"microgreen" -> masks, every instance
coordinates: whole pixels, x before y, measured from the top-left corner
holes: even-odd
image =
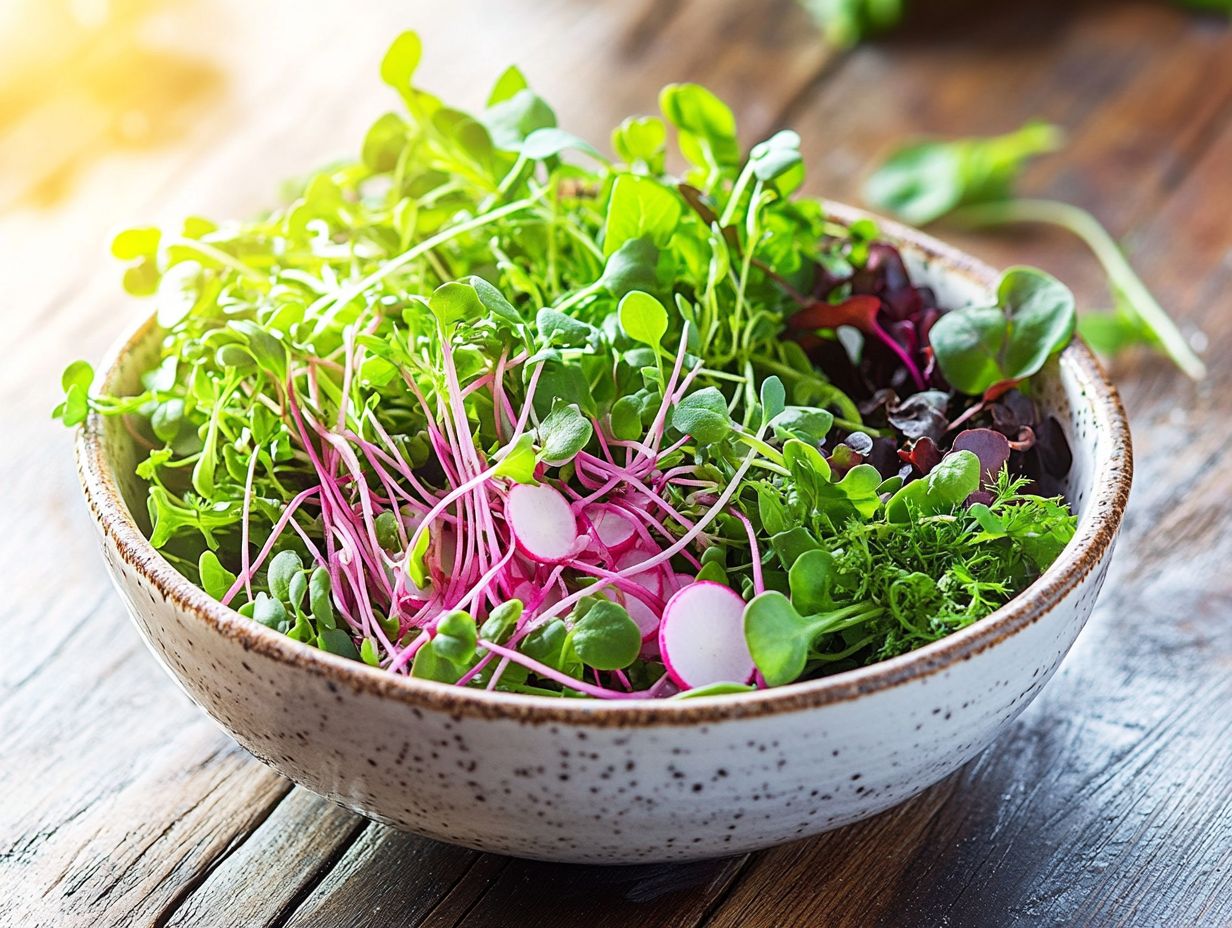
[[[609,699],[736,693],[870,662],[935,639],[994,610],[1048,566],[1073,531],[1065,504],[1026,494],[1021,472],[1040,479],[1067,459],[1062,437],[1017,391],[975,398],[950,391],[1029,377],[1068,337],[1063,293],[1043,274],[1015,271],[987,318],[933,305],[871,222],[845,229],[826,218],[820,201],[794,196],[804,174],[797,135],[783,130],[742,155],[731,109],[697,84],[666,87],[659,117],[628,119],[613,132],[614,163],[557,125],[556,114],[516,68],[503,72],[480,113],[456,111],[417,85],[422,43],[410,32],[394,41],[379,71],[404,104],[372,125],[355,160],[322,169],[294,189],[286,205],[248,223],[189,221],[178,235],[143,227],[119,234],[112,245],[131,293],[152,294],[164,333],[135,396],[92,395],[93,369],[78,361],[65,370],[57,417],[74,426],[92,412],[123,417],[148,450],[135,472],[147,485],[151,545],[216,600],[296,641],[385,671],[462,687]],[[978,334],[934,340],[942,384],[924,335],[965,324]],[[684,182],[666,172],[669,134],[690,167]],[[855,319],[865,338],[848,356],[839,337]]]
[[[1050,356],[1061,350],[1071,339],[1075,325],[1074,297],[1066,287],[1050,275],[1032,268],[1012,268],[1003,274],[998,284],[995,305],[963,308],[944,314],[931,329],[929,339],[941,370],[951,385],[967,394],[980,395],[996,384],[1021,381],[1037,373]]]

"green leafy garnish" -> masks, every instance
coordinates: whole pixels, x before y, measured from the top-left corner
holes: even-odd
[[[929,339],[942,372],[951,385],[967,394],[982,395],[993,385],[1023,380],[1037,373],[1050,356],[1061,350],[1071,339],[1075,325],[1074,299],[1069,290],[1052,276],[1032,268],[1013,268],[1003,274],[997,288],[995,305],[986,307],[977,306],[951,311],[940,318],[930,332]]]
[[[819,200],[796,196],[805,175],[798,135],[786,129],[742,152],[732,110],[698,84],[669,85],[659,98],[663,116],[626,119],[612,134],[615,162],[567,131],[518,68],[503,71],[479,112],[455,110],[418,84],[423,45],[409,32],[396,38],[379,70],[402,104],[373,123],[353,158],[304,177],[282,206],[246,223],[191,219],[174,232],[139,227],[112,242],[130,292],[151,295],[161,330],[132,396],[92,394],[93,369],[79,361],[64,371],[57,417],[74,426],[93,413],[118,417],[143,448],[134,475],[146,484],[150,544],[211,597],[292,640],[387,672],[464,687],[565,698],[631,699],[747,692],[750,683],[776,685],[861,665],[925,644],[987,615],[1046,569],[1072,535],[1073,517],[1062,502],[1037,496],[1018,473],[1046,476],[1026,455],[1031,441],[1063,443],[1022,393],[1013,409],[985,393],[1031,377],[1067,342],[1074,320],[1067,291],[1045,274],[1020,268],[1007,275],[993,306],[933,307],[872,222],[834,223]],[[847,393],[828,377],[827,349],[846,351]],[[875,292],[920,308],[893,320]],[[982,167],[990,191],[1014,170]],[[727,625],[711,638],[712,608]],[[1007,431],[989,437],[994,411]],[[683,181],[665,166],[684,161]]]

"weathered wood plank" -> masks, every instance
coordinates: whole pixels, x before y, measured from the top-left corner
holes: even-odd
[[[366,829],[339,862],[296,909],[285,924],[289,928],[395,928],[418,925],[460,885],[464,892],[482,888],[486,872],[493,864],[475,852],[400,833],[374,825]]]
[[[292,790],[261,825],[203,881],[180,905],[171,905],[157,923],[168,928],[213,928],[220,925],[242,925],[246,928],[267,928],[282,924],[302,898],[312,891],[369,824],[364,819],[298,787]]]
[[[600,928],[635,925],[696,926],[724,895],[748,861],[747,855],[737,858],[669,866],[591,867],[554,865],[516,860],[509,863],[478,901],[458,920],[430,919],[423,928],[502,928],[509,925],[525,925]]]

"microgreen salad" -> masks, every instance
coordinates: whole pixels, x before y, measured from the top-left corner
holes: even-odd
[[[871,222],[837,223],[816,199],[793,196],[804,176],[797,135],[783,130],[742,156],[731,110],[701,86],[675,83],[661,91],[662,117],[627,118],[612,134],[613,161],[557,125],[553,111],[514,67],[503,73],[478,116],[451,108],[413,83],[421,41],[407,32],[387,52],[380,76],[402,96],[404,112],[380,117],[365,136],[360,159],[326,168],[299,184],[290,205],[251,222],[218,224],[194,217],[174,236],[149,227],[122,232],[113,243],[129,292],[152,296],[165,334],[138,396],[96,395],[87,363],[70,365],[56,416],[75,426],[91,411],[121,417],[147,453],[136,472],[148,486],[149,539],[175,567],[223,604],[298,641],[396,673],[474,688],[566,697],[629,699],[739,692],[859,667],[936,640],[989,614],[1038,577],[1073,535],[1075,519],[1061,498],[1046,496],[1071,463],[1062,430],[1032,400],[1030,378],[1072,338],[1075,306],[1066,288],[1040,270],[1010,269],[987,305],[947,309],[911,280],[901,257]],[[667,170],[669,126],[686,169],[678,178]]]

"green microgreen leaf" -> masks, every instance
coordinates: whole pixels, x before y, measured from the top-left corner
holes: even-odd
[[[541,447],[542,460],[551,465],[558,466],[570,460],[590,442],[593,434],[593,427],[591,421],[583,415],[576,404],[563,404],[558,402],[548,417],[543,420],[537,430]]]
[[[531,436],[524,434],[513,445],[505,446],[493,471],[495,476],[505,477],[521,484],[534,483],[534,475],[538,460]]]
[[[997,306],[968,308],[949,312],[940,318],[930,331],[929,340],[944,375],[955,388],[972,395],[981,395],[994,384],[1025,379],[1038,372],[1051,355],[1061,350],[1072,338],[1076,319],[1074,299],[1070,291],[1052,276],[1033,268],[1018,267],[1006,271],[997,286]]]
[[[746,642],[755,664],[769,686],[778,686],[794,681],[804,672],[811,640],[810,625],[797,611],[790,600],[779,591],[768,591],[757,596],[747,604],[744,615],[744,629]]]
[[[627,240],[607,258],[603,273],[598,283],[612,295],[620,299],[631,291],[655,289],[657,282],[657,266],[659,250],[649,237],[636,237]]]
[[[672,411],[671,418],[672,426],[682,433],[689,435],[702,445],[714,444],[723,440],[732,432],[733,424],[726,401],[721,392],[716,387],[706,387],[685,396]]]
[[[772,375],[763,381],[760,390],[760,397],[763,422],[769,423],[785,411],[786,393],[781,380],[776,376]]]
[[[452,281],[444,284],[434,290],[428,301],[429,308],[442,327],[448,327],[460,322],[477,320],[483,317],[487,308],[473,284]]]
[[[479,636],[485,640],[501,644],[508,640],[516,629],[524,610],[524,603],[518,599],[512,599],[504,602],[493,609],[479,629]]]
[[[657,247],[665,247],[675,230],[681,215],[680,199],[653,179],[626,174],[618,177],[613,185],[603,235],[603,254],[609,257],[629,240],[646,237]]]
[[[281,601],[286,602],[290,601],[290,585],[293,577],[303,569],[302,561],[297,552],[290,550],[280,552],[272,558],[268,568],[268,581],[271,593]]]
[[[201,553],[198,562],[198,573],[202,587],[208,595],[217,600],[221,600],[231,588],[236,579],[236,575],[223,566],[214,552],[207,550]]]
[[[351,660],[360,660],[360,654],[349,634],[342,629],[334,628],[319,629],[316,641],[317,647],[323,650]]]
[[[380,76],[383,82],[401,93],[409,93],[414,75],[422,58],[422,43],[418,34],[412,31],[407,31],[400,34],[391,44],[380,65]]]
[[[573,650],[585,665],[601,670],[618,670],[629,666],[637,657],[641,647],[642,634],[623,606],[613,602],[602,600],[592,605],[574,627],[570,635]]]
[[[309,602],[312,616],[320,630],[335,629],[336,623],[331,594],[331,583],[328,570],[324,567],[318,567],[312,573],[309,584]]]
[[[781,441],[794,438],[813,444],[819,444],[829,432],[834,422],[834,415],[827,410],[817,408],[794,406],[788,406],[770,420],[770,425],[776,437]]]
[[[642,291],[635,290],[628,293],[621,300],[619,306],[619,316],[622,329],[633,340],[657,349],[660,345],[667,330],[668,320],[665,308],[655,297]]]
[[[657,174],[662,172],[665,157],[666,127],[662,120],[656,117],[628,117],[612,133],[612,148],[620,158],[630,165],[642,165],[649,173]]]
[[[873,206],[893,213],[914,224],[926,224],[960,206],[1004,199],[1010,195],[1014,183],[1028,162],[1036,156],[1058,150],[1062,141],[1062,132],[1054,126],[1034,121],[1007,135],[915,144],[894,154],[867,182],[863,196]]]

